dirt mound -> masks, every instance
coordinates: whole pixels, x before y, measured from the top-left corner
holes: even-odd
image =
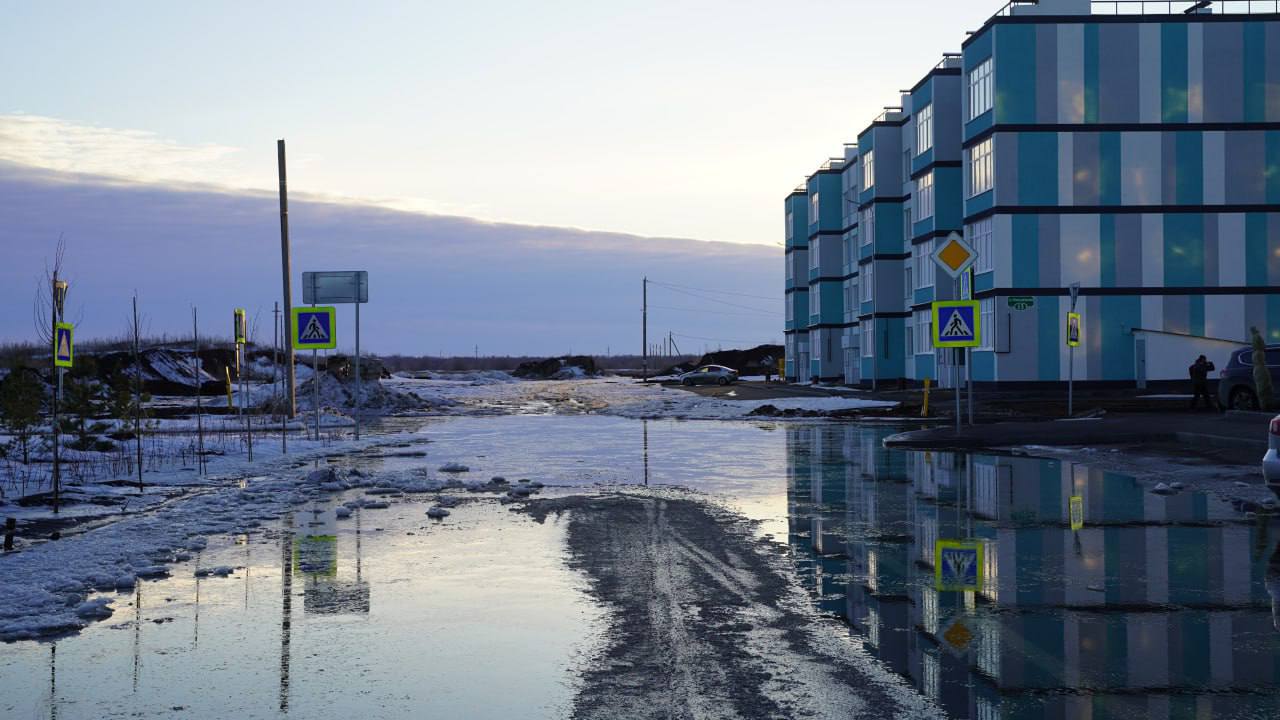
[[[564,356],[521,363],[512,373],[515,377],[526,379],[563,380],[600,375],[594,360],[588,356]]]
[[[712,364],[723,365],[738,370],[741,375],[760,375],[765,373],[763,359],[772,358],[774,364],[771,370],[772,374],[777,374],[776,362],[784,357],[784,349],[782,345],[770,345],[766,344],[745,350],[729,349],[706,354],[698,361],[697,366]]]

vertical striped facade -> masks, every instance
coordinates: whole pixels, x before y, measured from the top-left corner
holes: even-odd
[[[802,187],[792,192],[786,199],[785,242],[785,325],[784,330],[785,376],[792,379],[803,378],[809,363],[808,356],[809,293],[808,278],[808,201],[806,189]]]
[[[1069,363],[1064,337],[1070,285],[1078,282],[1085,337],[1074,358],[1076,380],[1128,382],[1150,380],[1143,333],[1232,345],[1247,341],[1251,326],[1280,343],[1280,14],[1090,15],[1090,3],[1079,0],[1043,0],[1036,6],[1013,5],[965,39],[960,56],[948,56],[857,136],[857,147],[841,165],[843,266],[841,275],[842,348],[859,361],[842,363],[843,382],[864,384],[948,378],[947,356],[931,349],[928,304],[935,300],[974,296],[982,307],[982,345],[973,352],[973,378],[979,382],[1065,381]],[[938,239],[959,230],[981,254],[972,274],[955,283],[929,258]],[[826,315],[811,307],[809,320],[827,324]],[[1194,354],[1174,364],[1183,375]],[[811,377],[830,378],[825,363]]]

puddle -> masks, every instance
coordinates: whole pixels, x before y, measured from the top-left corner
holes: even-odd
[[[1280,523],[1243,519],[1230,505],[1198,491],[1162,496],[1147,492],[1129,477],[1057,460],[952,453],[885,451],[879,444],[883,433],[849,426],[787,426],[791,543],[799,555],[803,578],[821,609],[846,620],[872,653],[957,718],[1170,718],[1174,717],[1273,718],[1280,714],[1280,643],[1267,584],[1280,575]],[[975,540],[983,549],[981,590],[974,592],[935,590],[935,540]],[[1083,528],[1072,531],[1071,504],[1074,496],[1083,510]]]
[[[221,539],[187,563],[175,565],[170,579],[139,583],[135,592],[113,595],[115,615],[73,637],[52,642],[7,644],[0,655],[0,716],[17,718],[198,717],[421,717],[423,713],[482,718],[543,718],[564,716],[573,696],[574,668],[600,631],[600,611],[583,595],[581,579],[562,566],[562,529],[516,517],[492,500],[456,507],[446,524],[427,520],[422,503],[397,504],[386,510],[356,510],[351,519],[337,520],[331,503],[301,510],[252,535]],[[196,578],[197,569],[235,567],[232,576]]]

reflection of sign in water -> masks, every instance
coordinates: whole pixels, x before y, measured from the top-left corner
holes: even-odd
[[[54,360],[55,367],[69,368],[73,367],[73,326],[69,323],[56,323],[55,329]]]
[[[945,647],[957,655],[963,655],[968,651],[974,638],[974,634],[960,618],[954,618],[939,635]]]
[[[977,301],[939,301],[932,303],[933,345],[938,348],[953,347],[974,347],[978,345],[979,318]]]
[[[370,608],[370,585],[361,579],[359,569],[359,556],[356,563],[357,568],[354,579],[340,577],[338,571],[337,518],[333,509],[315,508],[294,513],[294,526],[297,533],[293,546],[294,573],[305,576],[304,608],[306,613],[331,615],[345,613],[368,613]]]
[[[335,322],[336,309],[332,307],[293,308],[293,340],[295,348],[304,350],[313,349],[336,349]]]
[[[1081,314],[1070,311],[1067,315],[1067,327],[1066,344],[1070,347],[1075,347],[1080,345],[1081,333]]]
[[[935,544],[934,561],[936,590],[945,591],[977,591],[981,589],[982,575],[983,551],[980,543],[949,540],[937,540]]]
[[[1069,500],[1070,526],[1072,530],[1075,531],[1082,529],[1084,522],[1084,502],[1082,496],[1071,496]]]

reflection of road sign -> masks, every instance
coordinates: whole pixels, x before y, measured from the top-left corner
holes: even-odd
[[[978,301],[937,301],[932,304],[933,346],[941,348],[950,347],[976,347],[979,343],[979,320]]]
[[[1007,298],[1007,304],[1010,309],[1021,311],[1029,310],[1035,307],[1035,300],[1034,296],[1011,296]]]
[[[347,304],[368,302],[368,271],[317,271],[303,273],[302,278],[304,304],[328,303],[340,303]]]
[[[306,308],[293,308],[292,337],[295,348],[301,350],[336,349],[336,310],[332,307],[308,307]]]
[[[1071,347],[1079,346],[1081,341],[1081,314],[1070,311],[1067,315],[1067,325],[1066,344]]]
[[[977,257],[976,251],[964,241],[960,234],[953,231],[937,248],[932,256],[935,263],[952,277],[958,277],[968,269],[975,261]]]
[[[69,368],[73,367],[73,326],[69,323],[56,323],[55,327],[54,348],[54,367]]]
[[[958,617],[951,621],[939,634],[944,646],[954,654],[962,656],[967,653],[975,636],[972,630],[967,627],[962,618]]]
[[[1071,496],[1069,500],[1070,526],[1072,530],[1075,531],[1082,529],[1084,522],[1084,502],[1082,496]]]
[[[977,591],[981,589],[982,579],[983,549],[980,543],[949,540],[936,540],[934,553],[935,587],[941,591]]]
[[[233,331],[236,344],[246,344],[247,338],[246,313],[244,309],[236,308],[233,314]]]

